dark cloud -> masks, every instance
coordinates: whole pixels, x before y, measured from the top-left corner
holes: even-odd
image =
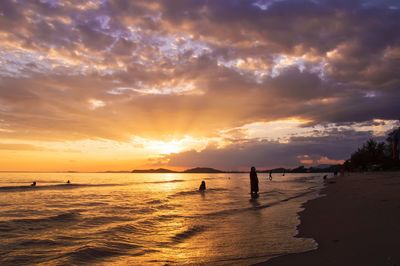
[[[362,143],[371,136],[371,132],[356,132],[352,130],[344,130],[338,131],[332,130],[328,136],[295,137],[291,138],[290,143],[281,143],[274,141],[249,141],[231,145],[224,148],[219,148],[211,147],[199,152],[193,151],[189,151],[177,154],[173,154],[167,157],[169,160],[168,165],[173,166],[189,167],[194,166],[207,166],[232,170],[244,169],[252,165],[262,168],[267,167],[291,167],[305,163],[300,160],[307,158],[313,160],[313,164],[323,164],[323,157],[333,161],[347,159],[352,152]]]

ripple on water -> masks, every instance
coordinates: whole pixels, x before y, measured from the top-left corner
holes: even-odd
[[[176,242],[174,243],[180,242],[184,242],[185,240],[190,238],[205,231],[206,230],[206,226],[200,225],[196,225],[186,229],[183,231],[177,233],[171,237],[172,242]]]
[[[66,258],[71,264],[76,263],[87,263],[97,261],[106,258],[116,256],[120,256],[126,254],[121,250],[117,249],[103,246],[95,246],[88,245],[81,247],[71,252],[66,253],[62,257]]]
[[[109,228],[101,233],[102,234],[121,234],[119,233],[126,234],[131,234],[144,231],[143,230],[143,228],[140,229],[132,224],[120,224],[118,225],[109,227]]]
[[[192,196],[201,195],[201,192],[197,190],[188,190],[186,191],[180,191],[176,193],[169,195],[168,198],[173,198],[185,196]],[[210,194],[221,193],[226,192],[229,190],[222,188],[210,188],[206,190],[205,193]]]
[[[300,197],[307,196],[310,178],[297,178],[288,185],[279,183],[278,178],[268,184],[265,189],[261,189],[260,198],[248,203],[248,175],[239,176],[230,180],[226,178],[204,177],[210,187],[203,194],[198,192],[198,176],[183,181],[182,175],[173,176],[171,180],[164,180],[166,176],[154,177],[144,176],[141,181],[137,175],[134,179],[120,177],[122,185],[97,184],[89,185],[93,181],[100,182],[104,175],[97,175],[95,179],[81,179],[87,185],[41,184],[35,189],[27,186],[10,188],[0,187],[1,206],[0,237],[0,265],[18,265],[46,263],[60,265],[77,265],[119,263],[126,261],[141,262],[152,264],[197,262],[205,256],[212,262],[227,258],[227,264],[238,259],[243,260],[245,264],[250,264],[247,256],[255,251],[264,256],[264,242],[270,248],[270,243],[283,243],[281,247],[275,247],[278,253],[282,250],[308,250],[297,243],[291,236],[295,224],[290,221],[294,220],[297,205],[286,202],[303,202]],[[238,239],[243,243],[249,243],[249,250],[229,244]],[[258,232],[256,241],[248,232]],[[210,252],[210,244],[213,240],[216,248]],[[125,184],[126,181],[138,181],[133,183]],[[286,207],[279,210],[279,204]],[[271,205],[278,207],[270,210]],[[238,257],[242,251],[243,257]],[[146,255],[151,252],[159,253]],[[146,193],[147,188],[152,190]]]
[[[41,255],[37,254],[27,254],[26,252],[22,252],[18,254],[13,254],[12,256],[8,256],[3,258],[0,258],[0,262],[2,266],[10,265],[31,265],[47,261],[48,257],[48,255],[44,254]]]
[[[64,246],[65,244],[65,242],[55,241],[56,240],[42,239],[28,239],[30,240],[21,241],[16,243],[15,245],[21,246],[24,247],[45,247]]]
[[[154,199],[147,201],[146,204],[153,204],[151,205],[156,204],[161,204],[167,202],[167,200],[159,199]]]
[[[96,227],[108,224],[112,224],[118,222],[130,221],[131,220],[129,217],[125,216],[103,216],[91,215],[93,216],[86,217],[82,222],[80,226],[83,228],[89,228]]]
[[[82,264],[93,263],[98,261],[102,261],[116,257],[125,256],[141,256],[147,253],[152,253],[158,251],[151,249],[146,249],[142,246],[125,242],[117,241],[110,241],[101,245],[86,245],[75,250],[64,254],[58,259],[68,262],[65,264]]]
[[[5,221],[0,221],[0,231],[3,232],[19,231],[24,230],[49,230],[62,225],[66,223],[77,222],[80,218],[80,212],[69,212],[51,216],[43,217],[39,218],[21,219],[16,219]]]

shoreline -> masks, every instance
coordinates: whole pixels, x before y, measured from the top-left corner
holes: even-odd
[[[304,209],[299,214],[300,223],[297,228],[297,238],[312,238],[318,243],[318,249],[280,256],[255,265],[277,266],[294,265],[384,265],[392,266],[400,264],[400,172],[382,172],[361,174],[359,173],[328,179],[325,187],[320,192],[321,196],[302,205]]]

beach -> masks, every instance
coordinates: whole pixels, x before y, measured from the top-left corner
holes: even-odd
[[[330,179],[327,183],[325,188],[321,191],[322,197],[304,203],[304,209],[300,214],[301,223],[298,227],[298,238],[314,238],[318,244],[318,249],[302,253],[292,254],[274,258],[266,262],[257,265],[277,266],[290,265],[400,265],[400,172],[393,173],[376,173],[352,174]]]

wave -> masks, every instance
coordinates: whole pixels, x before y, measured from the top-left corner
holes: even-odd
[[[130,234],[142,231],[144,229],[140,229],[135,226],[131,224],[119,224],[121,225],[117,225],[108,229],[107,228],[107,233],[116,234],[114,233],[119,233]]]
[[[279,183],[304,183],[313,181],[318,178],[320,178],[323,176],[321,175],[314,175],[312,176],[303,176],[297,177],[293,179],[289,180],[280,180],[274,179],[270,182]]]
[[[285,193],[279,190],[272,190],[270,191],[261,192],[258,194],[263,195],[272,195],[276,194],[285,195]]]
[[[205,180],[218,180],[222,179],[222,180],[226,179],[230,179],[230,177],[222,176],[218,176],[220,177],[204,177],[203,179],[203,177],[200,179]]]
[[[252,203],[252,207],[237,208],[227,209],[219,211],[194,216],[191,218],[197,218],[200,216],[204,216],[212,218],[212,217],[216,217],[236,214],[249,211],[260,210],[266,208],[272,207],[291,200],[305,196],[316,191],[312,190],[311,190],[296,195],[279,200],[272,202],[264,204],[259,204],[257,200],[258,199],[252,199],[248,200]]]
[[[8,257],[7,257],[0,253],[0,264],[3,265],[36,265],[35,261],[36,262],[42,262],[47,259],[47,255],[45,254],[30,254],[27,252],[23,252],[25,253],[19,253],[18,255],[14,253],[9,253],[13,255],[11,257],[8,253],[4,253],[8,255]]]
[[[120,249],[116,248],[112,248],[101,246],[92,246],[88,245],[79,248],[71,252],[67,253],[61,256],[67,258],[69,263],[73,264],[76,263],[85,263],[97,261],[102,259],[105,258],[124,255],[125,253]]]
[[[44,239],[30,239],[28,240],[22,241],[17,244],[20,246],[28,247],[45,246],[53,246],[53,247],[57,245],[62,245],[63,243],[57,241]]]
[[[59,221],[63,222],[68,221],[73,221],[79,219],[80,215],[80,213],[78,212],[67,212],[69,213],[64,213],[54,216],[52,216],[46,219],[46,220],[55,221]]]
[[[150,200],[145,203],[148,204],[153,204],[151,205],[158,204],[162,204],[166,202],[166,200],[158,199],[152,199],[154,200]]]
[[[280,253],[271,253],[260,255],[242,256],[223,259],[213,260],[212,260],[207,263],[213,264],[220,263],[224,263],[223,265],[227,265],[235,264],[239,261],[243,260],[256,259],[263,259],[263,261],[266,261],[271,258],[291,254],[287,252],[282,252]],[[228,263],[229,261],[229,264],[224,264],[227,263]]]
[[[313,176],[307,176],[296,178],[293,180],[296,182],[305,182],[313,180],[319,177],[323,177],[320,175],[317,175]]]
[[[0,184],[4,183],[11,184],[31,184],[34,179],[34,177],[32,181],[32,179],[30,180],[13,181],[10,181],[0,182]],[[56,184],[65,183],[65,180],[40,180],[41,183],[52,184]]]
[[[169,180],[157,181],[153,181],[141,182],[138,184],[157,184],[172,183],[185,182],[185,180],[179,179],[174,179],[173,180]],[[134,183],[137,184],[139,183]]]
[[[57,215],[45,217],[38,218],[22,219],[17,219],[6,221],[0,221],[0,232],[7,232],[18,231],[22,229],[35,230],[45,230],[50,229],[54,226],[61,224],[75,222],[80,219],[80,212],[67,212],[69,213],[64,213]]]
[[[80,213],[78,212],[68,212],[66,213],[62,213],[57,215],[39,218],[23,219],[18,219],[10,220],[10,222],[19,223],[31,223],[50,222],[65,222],[74,221],[80,218]]]
[[[82,219],[80,226],[83,228],[96,228],[100,226],[111,224],[118,222],[126,222],[131,220],[131,218],[127,216],[121,216],[113,215],[103,216],[97,215],[99,216],[90,216],[86,219]]]
[[[201,192],[198,190],[181,191],[174,194],[168,196],[168,198],[173,198],[181,196],[186,196],[197,195],[205,193],[210,194],[208,193],[223,192],[228,191],[228,189],[220,188],[208,188],[210,189],[206,189],[206,191]]]
[[[206,227],[204,226],[193,226],[181,232],[177,233],[173,236],[171,238],[172,241],[175,242],[182,242],[187,239],[192,237],[206,230]]]
[[[27,191],[48,190],[56,190],[73,189],[85,187],[100,187],[119,186],[123,186],[123,184],[59,184],[55,185],[47,185],[39,186],[41,185],[33,186],[6,186],[0,187],[0,192],[23,192]]]
[[[92,245],[88,244],[73,251],[62,255],[57,259],[67,259],[67,263],[61,263],[64,264],[69,264],[73,265],[78,264],[84,264],[98,262],[103,261],[108,258],[128,255],[131,256],[140,256],[144,255],[148,253],[153,253],[158,251],[150,249],[145,249],[141,246],[124,241],[110,241],[101,245]]]
[[[174,214],[163,214],[165,215],[160,215],[154,218],[154,220],[159,221],[165,221],[174,220],[180,218],[184,218],[185,216]]]

